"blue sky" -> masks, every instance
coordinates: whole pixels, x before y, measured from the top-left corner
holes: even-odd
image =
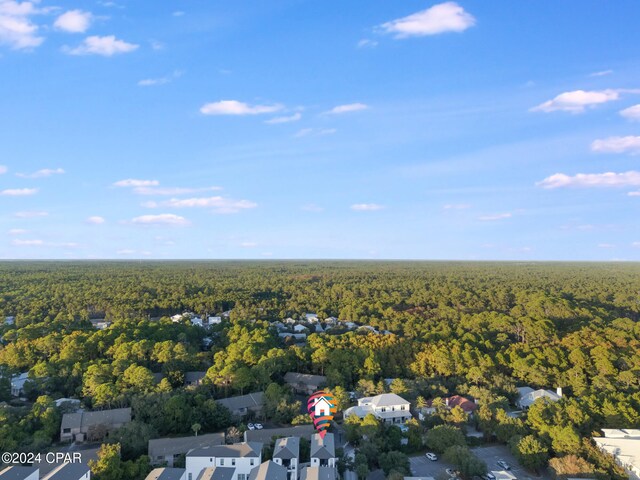
[[[314,2],[306,0],[235,1],[89,2],[43,0],[36,2],[0,1],[0,229],[1,258],[378,258],[419,259],[640,260],[640,56],[639,3],[633,0],[562,2],[367,0]]]

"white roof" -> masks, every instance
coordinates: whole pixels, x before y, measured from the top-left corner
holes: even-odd
[[[518,480],[516,479],[518,478],[508,471],[503,470],[501,471],[492,471],[491,473],[495,476],[496,480]]]
[[[602,429],[605,437],[610,438],[640,438],[640,429]]]
[[[633,472],[640,477],[640,438],[619,438],[593,437],[594,442],[603,450],[614,456],[624,467]]]

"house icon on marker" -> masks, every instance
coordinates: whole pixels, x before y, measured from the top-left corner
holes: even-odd
[[[332,405],[323,397],[319,397],[321,398],[316,399],[314,406],[314,416],[317,417],[327,416],[331,416],[331,409]]]

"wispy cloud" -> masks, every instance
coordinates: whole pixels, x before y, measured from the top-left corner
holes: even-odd
[[[20,235],[28,233],[28,230],[24,229],[14,228],[16,229],[10,229],[8,232],[9,235]]]
[[[61,167],[56,169],[42,169],[29,174],[21,173],[16,173],[16,177],[27,178],[41,178],[48,177],[53,175],[64,174],[65,172]]]
[[[0,175],[3,174],[7,173],[8,169],[6,166],[2,165],[0,165]]]
[[[266,124],[279,124],[292,122],[299,121],[302,117],[301,113],[297,112],[292,115],[288,116],[285,116],[275,117],[271,119],[265,121]]]
[[[620,115],[625,118],[631,120],[636,121],[640,121],[640,104],[639,104],[627,108],[620,111]]]
[[[358,41],[356,45],[359,48],[372,48],[377,47],[378,43],[377,41],[365,38]]]
[[[458,210],[467,209],[471,207],[471,205],[469,204],[446,204],[442,206],[444,210]]]
[[[157,86],[167,84],[179,78],[183,75],[183,71],[176,70],[170,74],[163,77],[155,78],[150,78],[141,80],[138,82],[138,86],[146,87],[153,86]]]
[[[71,33],[84,33],[89,27],[92,21],[93,15],[89,12],[76,9],[68,11],[58,16],[54,23],[54,27],[59,30]]]
[[[166,214],[150,215],[144,215],[136,217],[131,220],[131,223],[135,225],[150,226],[186,226],[190,225],[190,221],[183,217],[174,214],[164,213]]]
[[[14,246],[44,246],[44,241],[39,239],[15,239],[11,241]]]
[[[601,243],[597,245],[599,249],[600,248],[607,249],[615,248],[616,245],[608,243]]]
[[[211,209],[216,213],[237,213],[243,210],[252,209],[258,207],[257,203],[247,200],[237,200],[220,196],[212,197],[199,197],[183,199],[173,198],[167,201],[159,202],[151,202],[146,206],[153,207],[184,208],[204,208]]]
[[[283,106],[278,104],[268,105],[250,105],[246,103],[234,100],[224,100],[205,104],[200,108],[200,112],[205,115],[235,115],[239,116],[248,115],[255,115],[273,113],[282,110]]]
[[[623,137],[611,137],[604,139],[599,139],[592,142],[591,147],[592,151],[600,153],[629,153],[633,155],[640,154],[640,136],[627,136]]]
[[[294,136],[295,138],[299,138],[311,136],[322,136],[334,134],[338,131],[334,128],[317,129],[309,128],[303,128],[298,131]]]
[[[548,113],[555,111],[564,111],[576,114],[585,112],[589,108],[593,108],[598,105],[613,101],[620,99],[621,93],[640,93],[640,90],[632,89],[605,89],[607,90],[593,91],[578,90],[561,93],[554,98],[530,109],[530,111],[535,112],[539,111]]]
[[[249,241],[244,241],[246,242],[241,242],[240,245],[243,248],[254,248],[258,246],[259,245],[257,242]]]
[[[156,187],[140,186],[133,189],[134,194],[149,196],[175,196],[179,195],[192,194],[200,192],[213,191],[217,191],[222,190],[222,187],[215,186],[199,188],[189,187]]]
[[[78,46],[74,48],[67,47],[63,48],[64,52],[71,55],[97,55],[109,57],[114,55],[132,52],[139,48],[139,45],[127,42],[116,38],[113,34],[108,36],[89,36]]]
[[[589,74],[589,77],[599,77],[611,75],[613,72],[613,70],[609,69],[607,70],[599,71]]]
[[[21,211],[14,213],[14,217],[19,218],[35,218],[48,216],[48,212],[44,211]]]
[[[352,112],[361,111],[369,108],[369,106],[365,104],[361,103],[353,103],[347,104],[337,106],[333,108],[327,112],[324,113],[328,114],[340,114]]]
[[[383,209],[386,208],[382,205],[374,203],[362,203],[358,204],[354,204],[350,206],[350,210],[361,212],[365,212],[378,211]]]
[[[97,225],[103,224],[106,222],[105,218],[104,218],[100,216],[91,216],[86,219],[86,223]]]
[[[185,15],[185,12],[183,11],[174,11],[172,14],[172,16],[176,17],[180,17]]]
[[[42,44],[44,37],[38,35],[39,27],[32,21],[31,17],[43,12],[35,6],[36,2],[20,2],[13,0],[0,0],[0,45],[5,45],[14,50],[30,50]]]
[[[476,24],[476,19],[455,2],[445,2],[431,7],[408,16],[385,23],[380,26],[380,30],[385,33],[392,34],[397,39],[434,35],[450,32],[462,32]]]
[[[34,195],[38,192],[38,188],[22,188],[20,189],[7,189],[0,191],[0,195],[5,196],[29,196]]]
[[[315,204],[310,204],[302,205],[301,210],[305,211],[314,212],[320,212],[324,211],[324,208]]]
[[[159,181],[155,180],[130,179],[129,179],[124,179],[113,183],[113,186],[118,187],[150,187],[159,185]]]
[[[546,189],[551,189],[567,187],[592,188],[601,187],[619,187],[636,186],[640,185],[640,172],[634,171],[620,173],[608,172],[596,174],[585,174],[581,173],[571,176],[561,173],[554,174],[537,183],[536,185]]]
[[[485,221],[496,221],[510,218],[512,217],[512,213],[505,212],[507,213],[503,213],[491,214],[478,217],[478,220]]]

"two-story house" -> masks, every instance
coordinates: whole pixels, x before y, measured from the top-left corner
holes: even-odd
[[[240,444],[214,446],[194,449],[187,453],[186,458],[186,480],[197,480],[198,476],[204,469],[212,467],[229,467],[235,469],[233,476],[230,480],[248,480],[252,469],[261,464],[263,443],[254,442],[245,442]]]
[[[300,444],[300,437],[287,437],[285,438],[276,439],[273,455],[273,461],[277,464],[287,468],[287,480],[298,480],[298,467]]]
[[[394,393],[386,393],[377,396],[358,399],[358,405],[347,409],[344,413],[345,417],[353,415],[363,418],[368,414],[372,414],[377,418],[385,423],[398,424],[404,423],[412,418],[410,411],[410,403]]]
[[[326,433],[324,438],[319,434],[315,434],[311,436],[310,451],[310,467],[328,467],[335,468],[336,464],[335,443],[334,435],[331,433]]]

